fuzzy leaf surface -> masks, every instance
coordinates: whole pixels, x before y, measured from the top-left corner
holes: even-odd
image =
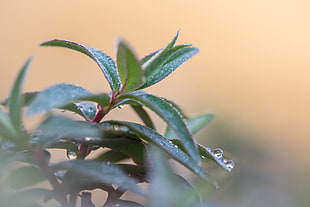
[[[142,84],[142,70],[139,62],[134,53],[124,41],[120,41],[118,45],[117,56],[117,66],[121,82],[122,82],[122,91],[126,92],[128,91],[132,91]]]
[[[97,49],[92,48],[85,45],[70,41],[61,39],[55,39],[53,40],[52,40],[41,43],[41,46],[52,46],[63,47],[71,49],[82,53],[86,55],[95,61],[100,68],[104,74],[110,86],[113,91],[119,91],[121,84],[116,66],[116,65],[113,59],[104,53]]]
[[[163,99],[159,97],[143,92],[139,91],[139,92],[128,93],[120,96],[119,98],[123,99],[129,99],[149,108],[162,118],[164,120],[165,120],[169,127],[174,130],[174,131],[182,141],[183,144],[186,150],[196,163],[198,163],[200,159],[198,151],[196,145],[192,136],[183,118],[179,112],[170,104]]]
[[[79,97],[81,97],[92,94],[89,91],[79,86],[70,84],[56,84],[44,90],[37,95],[34,99],[29,106],[28,111],[27,110],[28,115],[34,115],[42,113],[47,112],[55,108],[58,108],[67,104],[75,100],[78,100]]]

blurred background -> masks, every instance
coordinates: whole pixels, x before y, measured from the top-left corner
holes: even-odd
[[[193,115],[203,112],[212,112],[216,114],[216,118],[208,129],[198,135],[198,141],[212,147],[221,147],[235,159],[237,164],[233,172],[220,181],[221,189],[211,192],[208,199],[212,206],[271,206],[276,207],[309,206],[310,178],[309,146],[310,142],[310,30],[310,2],[305,0],[199,0],[187,1],[183,0],[157,1],[134,0],[128,1],[122,0],[57,0],[49,1],[35,0],[21,1],[13,0],[7,1],[1,0],[0,5],[0,38],[1,42],[0,59],[0,99],[6,98],[19,69],[31,54],[35,57],[25,84],[25,91],[41,90],[55,83],[75,83],[95,92],[110,90],[102,74],[95,64],[85,56],[62,48],[39,48],[38,44],[49,39],[62,38],[82,43],[97,48],[114,57],[115,38],[121,37],[130,42],[139,58],[166,45],[179,29],[181,33],[178,43],[190,43],[199,48],[200,53],[159,84],[147,89],[153,93],[170,99],[180,104],[188,114]],[[109,118],[131,119],[132,114],[123,109],[112,114]]]

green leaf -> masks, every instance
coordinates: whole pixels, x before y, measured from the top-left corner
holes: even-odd
[[[103,139],[95,143],[102,147],[106,147],[112,149],[116,151],[119,151],[127,155],[132,158],[135,163],[139,164],[143,164],[144,162],[145,147],[143,143],[139,140],[126,138],[126,136],[122,137],[109,139]]]
[[[95,160],[100,161],[108,161],[112,163],[115,163],[128,158],[130,157],[126,154],[119,151],[114,150],[110,150],[110,151],[105,152],[96,157]]]
[[[146,126],[150,128],[155,129],[155,127],[152,120],[151,119],[149,115],[144,109],[141,105],[139,105],[131,104],[131,106],[134,110],[139,116]]]
[[[174,144],[161,135],[159,134],[155,131],[145,126],[136,123],[121,121],[108,121],[112,124],[115,124],[128,127],[130,130],[142,139],[149,142],[157,147],[170,156],[201,177],[205,179],[215,186],[217,186],[217,184],[212,180],[211,180],[201,167],[194,162],[192,158],[191,158]]]
[[[32,166],[24,166],[26,167],[21,167],[16,169],[11,172],[8,178],[8,181],[11,187],[16,190],[19,189],[34,185],[43,181],[47,179],[46,178],[40,168],[39,168]]]
[[[78,114],[80,114],[87,120],[91,120],[95,117],[96,113],[96,106],[92,103],[84,101],[80,101],[78,102],[74,102],[74,104],[77,108],[80,113]]]
[[[150,68],[152,68],[152,64],[154,64],[154,60],[158,59],[158,55],[159,56],[163,53],[164,53],[170,49],[174,46],[177,40],[179,35],[179,31],[178,31],[172,40],[163,48],[148,55],[141,60],[142,66],[143,69]]]
[[[23,104],[23,97],[21,96],[21,92],[25,76],[29,65],[31,61],[31,58],[26,61],[26,62],[19,73],[11,91],[8,101],[9,112],[12,123],[15,129],[18,133],[21,133],[22,127],[23,126],[21,118],[21,108]]]
[[[174,131],[182,141],[183,145],[184,145],[185,149],[194,160],[194,161],[198,163],[200,159],[198,151],[192,136],[188,129],[186,124],[181,115],[174,107],[161,98],[144,92],[138,91],[140,92],[135,92],[131,93],[123,94],[118,97],[121,99],[129,99],[135,101],[140,104],[145,106],[152,110],[164,120],[165,120],[169,127],[173,129]]]
[[[167,77],[170,74],[177,68],[197,53],[198,53],[199,49],[182,45],[181,45],[173,48],[163,53],[155,59],[154,60],[153,64],[151,64],[146,68],[145,69],[145,77],[146,81],[138,88],[142,89],[150,86],[153,85]]]
[[[75,100],[78,100],[79,97],[84,97],[82,96],[90,95],[90,92],[82,87],[70,84],[56,84],[44,90],[37,95],[34,99],[29,106],[28,111],[27,110],[28,115],[33,115],[41,113],[47,112],[55,108],[58,108],[67,104]]]
[[[189,129],[192,134],[195,134],[200,130],[206,126],[213,120],[214,116],[213,114],[207,113],[208,114],[204,114],[196,116],[195,117],[186,119],[187,125]],[[171,128],[167,128],[165,135],[166,138],[171,139],[177,139],[178,137],[174,131]]]
[[[82,53],[88,56],[96,62],[104,74],[112,90],[115,92],[119,91],[121,84],[118,73],[115,63],[112,58],[109,57],[109,56],[102,52],[96,49],[89,47],[85,45],[70,41],[66,40],[59,39],[56,39],[52,40],[41,43],[41,46],[55,46],[68,48]]]
[[[114,165],[110,165],[91,160],[73,160],[69,161],[66,161],[54,164],[52,167],[55,170],[69,170],[74,172],[78,174],[83,177],[88,177],[93,180],[97,180],[97,182],[102,183],[109,185],[113,184],[119,186],[122,190],[134,192],[142,195],[142,191],[136,186],[136,182],[122,171],[118,166]]]
[[[121,40],[118,45],[117,56],[117,66],[121,82],[122,82],[122,88],[121,90],[125,92],[132,91],[142,84],[142,70],[140,64],[138,60],[133,52],[125,42]]]
[[[14,137],[15,131],[15,130],[10,118],[7,113],[6,113],[0,108],[0,137],[2,136],[7,138]]]
[[[37,129],[38,133],[36,139],[32,141],[42,146],[48,147],[56,142],[60,139],[65,139],[63,138],[72,139],[82,139],[82,140],[86,137],[97,137],[101,135],[101,133],[98,126],[94,123],[79,121],[75,121],[65,117],[61,116],[51,116],[44,121]]]

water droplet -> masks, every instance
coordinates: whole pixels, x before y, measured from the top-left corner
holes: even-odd
[[[108,160],[107,160],[103,162],[107,165],[110,165],[112,163]]]
[[[91,141],[93,139],[90,137],[86,137],[83,139],[87,142]]]
[[[222,158],[222,157],[224,153],[222,149],[218,148],[212,151],[212,152],[214,156],[218,158]]]
[[[71,150],[67,150],[67,158],[71,160],[73,160],[77,159],[78,155],[77,157],[77,153]]]
[[[230,171],[234,168],[235,164],[232,160],[224,160],[224,163],[229,170]]]

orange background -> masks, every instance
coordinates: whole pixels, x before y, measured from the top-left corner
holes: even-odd
[[[23,1],[12,0],[0,2],[0,35],[1,39],[0,62],[0,98],[5,98],[11,87],[17,72],[31,54],[35,57],[25,84],[25,91],[40,90],[54,83],[68,82],[80,85],[95,92],[109,90],[99,69],[90,59],[80,54],[62,48],[39,48],[38,44],[48,39],[61,38],[82,43],[100,49],[114,58],[114,45],[116,37],[122,37],[130,43],[140,57],[164,46],[180,28],[179,43],[191,43],[200,49],[200,53],[161,83],[149,89],[149,91],[177,102],[190,114],[208,111],[215,112],[217,118],[209,129],[223,122],[238,131],[253,134],[247,138],[262,143],[263,148],[272,154],[267,167],[272,166],[278,168],[274,173],[282,178],[291,187],[295,185],[294,192],[305,191],[299,188],[309,182],[309,178],[305,176],[309,170],[310,120],[310,2],[303,0],[198,0],[191,1],[179,0],[162,1],[122,0],[94,0],[84,1],[80,0],[52,1],[33,0]],[[112,118],[123,116],[130,120],[130,116],[117,111]],[[237,156],[240,161],[242,157]]]

